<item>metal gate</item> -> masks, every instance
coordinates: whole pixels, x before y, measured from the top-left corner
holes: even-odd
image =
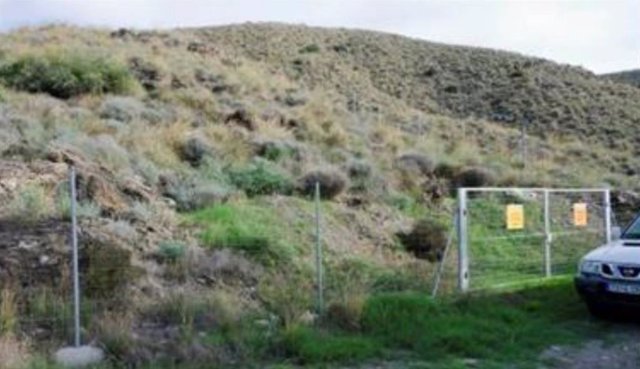
[[[541,278],[574,273],[579,259],[590,250],[611,240],[611,217],[610,190],[597,188],[556,189],[552,188],[508,188],[489,187],[485,188],[458,188],[457,228],[458,250],[458,286],[461,291],[507,286]]]

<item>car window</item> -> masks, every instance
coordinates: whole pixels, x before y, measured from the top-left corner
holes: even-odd
[[[639,240],[640,238],[640,217],[637,217],[631,224],[624,232],[621,238],[624,239],[632,239]]]

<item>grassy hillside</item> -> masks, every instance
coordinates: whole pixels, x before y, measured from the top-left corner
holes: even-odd
[[[69,215],[67,163],[78,169],[83,277],[87,308],[83,315],[84,338],[102,344],[113,363],[186,362],[246,366],[285,361],[292,364],[385,356],[386,339],[365,322],[378,320],[378,304],[390,293],[410,293],[399,300],[415,307],[434,303],[410,294],[429,291],[437,261],[451,226],[456,186],[508,185],[537,186],[608,186],[637,191],[636,126],[640,119],[640,90],[603,79],[581,69],[505,52],[448,46],[379,33],[269,24],[164,31],[103,30],[53,26],[0,34],[0,215],[0,276],[0,343],[28,351],[19,338],[28,337],[48,348],[68,339],[69,293],[66,242]],[[322,244],[325,249],[327,311],[319,318],[314,313],[314,184],[321,183]],[[435,341],[435,359],[447,361],[469,332],[435,332],[415,346],[393,348],[421,351]],[[527,121],[527,159],[520,157],[520,124]],[[495,362],[485,350],[500,337],[492,336],[474,353]],[[332,337],[321,351],[315,347],[324,333]],[[499,222],[502,210],[487,205]],[[456,282],[446,277],[444,290]]]
[[[637,87],[640,87],[640,70],[629,70],[631,71],[626,71],[608,74],[603,75],[603,77],[610,79],[617,82],[624,83]]]

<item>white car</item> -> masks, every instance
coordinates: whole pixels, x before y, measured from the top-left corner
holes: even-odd
[[[586,303],[590,312],[597,317],[606,317],[609,311],[625,308],[640,309],[640,215],[621,233],[619,228],[613,230],[615,240],[588,253],[580,262],[578,274],[575,278],[575,285],[578,292]]]

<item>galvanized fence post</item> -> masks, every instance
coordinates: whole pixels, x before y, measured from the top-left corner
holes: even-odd
[[[467,190],[464,188],[458,188],[458,204],[457,231],[459,251],[458,260],[458,280],[459,290],[464,293],[468,291],[469,287],[469,264],[468,255],[467,232]]]
[[[71,197],[70,202],[70,206],[72,226],[72,242],[73,288],[74,314],[74,346],[79,347],[81,343],[80,330],[80,294],[79,271],[78,241],[77,232],[77,227],[76,204],[77,199],[76,190],[76,172],[74,166],[70,166],[70,193]]]
[[[611,205],[610,189],[606,189],[604,192],[604,218],[605,236],[605,240],[607,244],[611,242],[612,238],[611,227],[611,216],[612,212]]]
[[[544,189],[544,231],[545,235],[544,246],[544,269],[546,277],[551,277],[552,275],[551,249],[552,241],[551,225],[550,214],[549,193],[549,189]]]
[[[318,181],[316,181],[315,186],[315,224],[316,228],[315,249],[316,258],[315,258],[317,278],[316,285],[317,283],[317,314],[322,315],[324,311],[324,283],[323,279],[324,277],[322,260],[323,260],[322,252],[320,208],[320,199],[321,195],[320,190],[320,185]]]

